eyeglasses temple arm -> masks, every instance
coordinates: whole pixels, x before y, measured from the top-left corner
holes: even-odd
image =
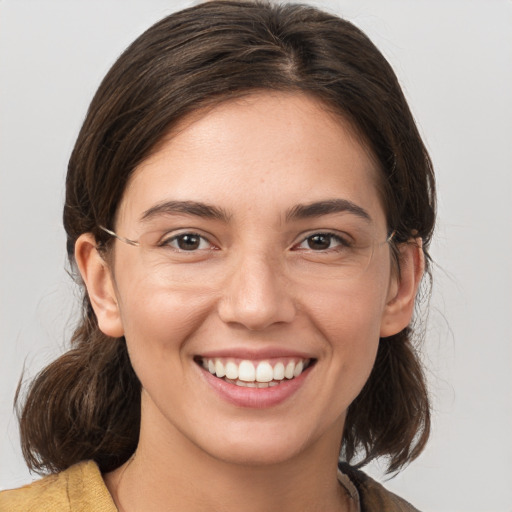
[[[102,230],[108,234],[129,245],[135,246],[139,246],[140,245],[138,241],[136,241],[123,237],[108,229],[101,225],[97,226]]]

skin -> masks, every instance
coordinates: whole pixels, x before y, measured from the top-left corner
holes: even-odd
[[[336,464],[347,408],[359,393],[371,372],[380,338],[397,333],[409,324],[423,265],[421,248],[413,244],[401,247],[401,275],[398,279],[386,240],[388,229],[377,189],[377,171],[371,157],[345,121],[327,112],[318,101],[302,94],[258,92],[185,118],[133,175],[120,204],[115,229],[118,234],[134,240],[163,222],[161,217],[143,222],[142,213],[164,201],[202,201],[223,210],[228,219],[214,219],[185,214],[166,216],[165,224],[202,234],[210,241],[194,255],[178,253],[166,266],[145,249],[117,242],[109,265],[97,251],[91,234],[83,234],[76,243],[76,257],[102,331],[111,336],[125,336],[132,364],[142,384],[142,416],[140,442],[132,460],[104,478],[119,508],[128,511],[269,510],[349,510],[350,504],[336,478]],[[316,361],[295,393],[275,406],[259,408],[237,407],[212,391],[194,357],[213,351],[245,350],[249,355],[276,348],[307,355]],[[304,236],[323,230],[334,231],[347,224],[361,226],[379,241],[365,270],[354,278],[342,278],[336,244],[323,255],[304,244]],[[368,212],[369,221],[347,212],[290,220],[285,214],[296,205],[334,199],[345,199]]]

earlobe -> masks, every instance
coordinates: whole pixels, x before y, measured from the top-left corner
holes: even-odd
[[[412,318],[417,291],[423,275],[425,267],[424,253],[422,247],[422,240],[418,238],[401,245],[399,248],[400,268],[400,274],[391,278],[395,281],[391,283],[390,290],[381,323],[380,337],[387,337],[398,333],[408,326]]]
[[[118,302],[116,297],[113,279],[109,266],[98,250],[95,238],[91,233],[85,233],[78,238],[75,245],[75,259],[84,282],[86,286],[90,301],[96,315],[100,330],[105,334],[112,337],[118,337],[123,336],[124,332]]]

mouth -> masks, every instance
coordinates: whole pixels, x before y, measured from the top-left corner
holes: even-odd
[[[288,357],[284,358],[260,360],[256,361],[252,360],[232,358],[209,358],[198,356],[194,360],[200,366],[214,376],[226,382],[240,387],[257,388],[266,388],[278,386],[284,382],[290,381],[298,377],[307,369],[315,364],[316,359],[306,358],[298,358]]]

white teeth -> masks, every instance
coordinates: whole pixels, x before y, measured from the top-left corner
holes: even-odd
[[[231,361],[228,361],[226,365],[225,366],[225,374],[228,379],[230,379],[234,380],[238,379],[238,365]]]
[[[227,382],[234,384],[240,387],[259,388],[266,388],[272,386],[278,385],[280,383],[278,382],[261,383],[257,382],[245,382],[237,379],[236,381],[228,380]]]
[[[223,363],[219,360],[216,360],[215,363],[215,372],[218,378],[219,377],[220,378],[225,376],[225,371]]]
[[[293,362],[289,362],[286,366],[284,373],[284,376],[288,379],[292,379],[294,376],[295,365]]]
[[[240,380],[248,382],[252,382],[256,380],[256,372],[254,366],[250,361],[245,360],[240,363],[238,370],[239,375],[237,376]]]
[[[243,360],[238,364],[232,360],[224,361],[220,359],[209,359],[203,358],[201,361],[202,366],[211,373],[217,376],[238,385],[252,387],[266,387],[276,385],[284,379],[291,379],[300,375],[308,364],[310,360],[289,361],[286,363],[279,361],[273,367],[269,361],[261,361],[255,365],[251,360]]]
[[[256,380],[260,383],[266,383],[272,381],[274,378],[274,372],[272,366],[268,362],[264,361],[259,363],[256,370]]]
[[[283,380],[285,375],[285,371],[284,364],[280,362],[279,362],[274,366],[273,373],[273,380]]]

